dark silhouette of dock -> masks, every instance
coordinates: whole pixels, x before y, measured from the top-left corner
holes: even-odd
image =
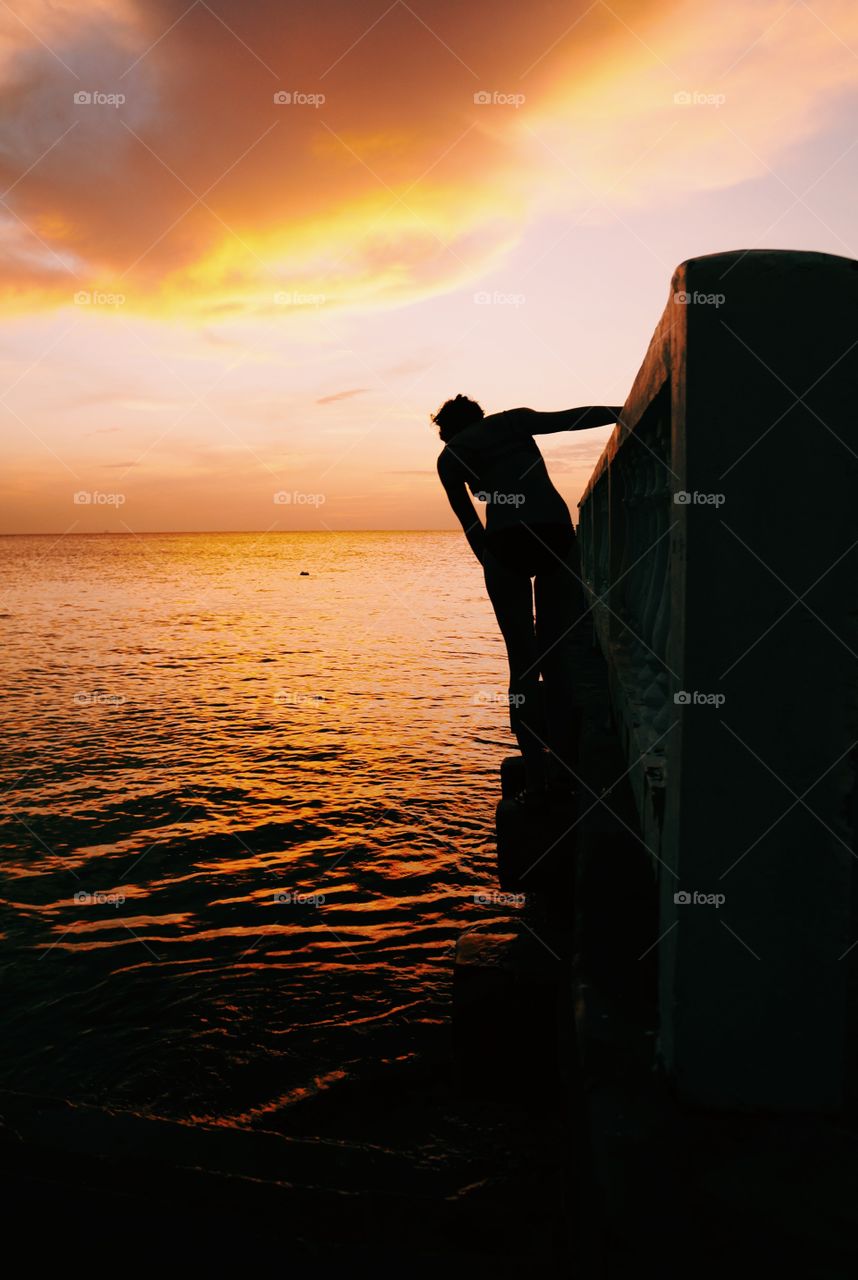
[[[624,1276],[644,1265],[670,1275],[750,1274],[780,1266],[810,1275],[847,1277],[858,1270],[858,1132],[855,1113],[858,931],[856,909],[856,774],[858,643],[855,390],[858,385],[858,262],[820,254],[750,251],[690,260],[675,272],[668,302],[622,415],[580,502],[582,619],[575,639],[582,735],[576,804],[526,820],[504,800],[497,812],[500,884],[531,887],[542,913],[521,916],[499,964],[487,942],[482,988],[514,1009],[536,1056],[567,1055],[565,1079],[576,1120],[569,1162],[577,1173],[572,1256],[586,1275]],[[526,1011],[549,1008],[540,1042]],[[465,971],[478,964],[474,939],[460,950]],[[574,1059],[564,1026],[574,1010]]]

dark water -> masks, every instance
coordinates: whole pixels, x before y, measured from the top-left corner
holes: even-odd
[[[5,700],[3,871],[6,1032],[1,1085],[180,1117],[255,1124],[386,1061],[418,1060],[433,1031],[449,1020],[452,946],[463,926],[507,913],[474,898],[495,885],[491,823],[499,762],[512,744],[507,722],[504,655],[476,563],[458,534],[387,533],[25,537],[0,539],[0,592]]]

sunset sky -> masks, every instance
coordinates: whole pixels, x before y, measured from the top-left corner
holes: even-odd
[[[0,0],[2,313],[0,317],[3,532],[454,528],[434,468],[439,445],[428,416],[447,396],[465,391],[491,412],[523,404],[541,409],[623,402],[665,303],[672,269],[688,256],[751,247],[813,249],[857,257],[858,6],[851,0],[724,0],[712,5],[651,0],[529,0],[278,0]],[[610,431],[605,429],[545,443],[550,468],[572,509]]]

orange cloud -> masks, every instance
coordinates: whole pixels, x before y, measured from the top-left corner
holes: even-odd
[[[686,0],[652,21],[644,45],[626,51],[620,75],[603,65],[571,92],[561,86],[522,121],[534,146],[543,150],[545,161],[540,199],[555,208],[628,207],[663,203],[676,195],[726,187],[771,174],[804,143],[837,122],[845,96],[858,90],[858,9],[851,0],[821,0],[813,5],[782,0],[759,0],[754,6],[735,0],[707,8]]]
[[[121,291],[138,311],[207,313],[224,304],[265,314],[281,291],[314,292],[341,304],[396,301],[438,291],[486,266],[513,244],[534,189],[534,165],[525,159],[517,107],[505,99],[524,94],[530,110],[564,78],[586,79],[611,51],[628,47],[628,21],[640,29],[666,5],[616,0],[612,8],[579,0],[559,14],[554,0],[537,0],[499,20],[496,0],[418,4],[340,0],[299,11],[273,4],[150,2],[51,4],[35,0],[3,15],[0,153],[0,183],[6,190],[0,232],[8,309],[63,304],[78,288]],[[476,92],[501,101],[474,102]]]

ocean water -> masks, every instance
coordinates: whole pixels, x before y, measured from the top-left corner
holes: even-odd
[[[4,700],[2,897],[6,1029],[0,1086],[182,1118],[264,1125],[293,1103],[359,1077],[375,1063],[419,1057],[433,1030],[449,1022],[453,945],[462,928],[505,914],[478,896],[495,888],[493,820],[499,762],[513,747],[505,701],[505,657],[478,566],[460,535],[443,533],[273,534],[0,537],[0,613]]]

